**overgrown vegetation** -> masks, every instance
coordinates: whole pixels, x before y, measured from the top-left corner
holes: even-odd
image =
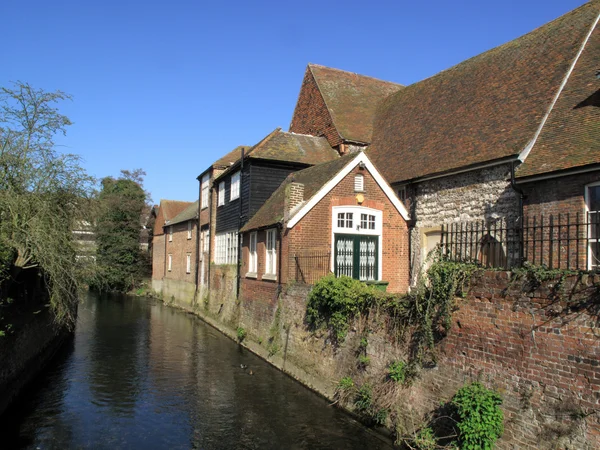
[[[238,341],[241,342],[244,340],[247,334],[246,330],[242,327],[238,327],[236,331]]]
[[[71,98],[61,91],[49,92],[34,88],[26,83],[17,82],[11,87],[0,88],[0,298],[12,297],[17,303],[26,293],[22,280],[31,271],[37,272],[48,295],[48,300],[57,322],[73,326],[79,287],[83,278],[71,232],[75,225],[88,218],[91,194],[94,180],[81,168],[79,158],[75,155],[56,152],[54,139],[57,134],[64,134],[71,121],[56,108],[57,103]]]

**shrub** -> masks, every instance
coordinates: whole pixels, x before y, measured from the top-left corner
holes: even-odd
[[[318,280],[309,295],[306,313],[306,322],[314,328],[326,326],[332,331],[333,336],[338,342],[342,342],[346,337],[350,320],[368,308],[373,302],[376,295],[374,289],[357,280],[344,276],[336,278],[332,273]]]
[[[480,382],[475,382],[462,387],[453,398],[451,402],[456,411],[458,417],[457,424],[459,431],[459,441],[461,449],[492,449],[495,442],[503,433],[503,412],[500,407],[502,400],[500,394],[486,388]]]
[[[362,370],[366,369],[370,364],[370,357],[365,355],[359,355],[358,358],[358,368]]]
[[[403,383],[406,381],[407,371],[407,365],[404,361],[398,360],[391,363],[388,367],[388,378],[398,383]]]
[[[241,342],[245,339],[246,335],[247,334],[245,329],[241,327],[238,327],[237,330],[237,338],[239,342]]]
[[[354,388],[354,382],[352,378],[348,376],[347,376],[345,377],[344,377],[338,382],[337,389],[342,391],[346,391],[350,390]]]
[[[415,435],[413,444],[415,449],[424,450],[434,450],[438,448],[438,447],[435,435],[431,427],[426,427],[420,429]]]
[[[367,414],[372,410],[373,404],[373,399],[372,386],[368,383],[364,383],[358,390],[354,402],[355,409],[360,413]]]

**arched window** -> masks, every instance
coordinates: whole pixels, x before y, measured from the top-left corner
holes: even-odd
[[[344,206],[342,207],[334,207],[332,213],[332,253],[334,257],[332,261],[332,269],[336,276],[344,275],[364,281],[381,280],[381,251],[382,245],[381,241],[382,229],[382,211],[364,207],[354,206]]]

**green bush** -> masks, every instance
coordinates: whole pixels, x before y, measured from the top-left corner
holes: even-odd
[[[337,389],[341,391],[348,391],[354,388],[354,382],[352,378],[348,376],[344,377],[338,382]]]
[[[388,377],[397,383],[403,383],[406,381],[407,371],[407,365],[405,361],[398,360],[391,363],[388,367]]]
[[[355,409],[360,413],[367,414],[372,410],[373,404],[373,399],[372,386],[368,383],[364,383],[358,390],[354,402]]]
[[[366,369],[370,364],[370,357],[365,355],[359,355],[358,358],[358,368],[362,370]]]
[[[247,334],[245,329],[241,327],[238,327],[237,330],[237,338],[239,342],[243,341],[245,339],[246,335]]]
[[[420,429],[416,434],[413,443],[413,447],[419,450],[434,450],[438,448],[438,447],[435,435],[431,427],[426,427]]]
[[[376,294],[373,288],[367,286],[363,283],[346,276],[336,277],[331,273],[318,281],[309,294],[306,313],[306,322],[314,328],[325,326],[331,330],[334,338],[339,342],[343,342],[347,334],[350,320],[368,308],[374,301]]]
[[[492,449],[495,442],[503,433],[503,412],[500,406],[502,402],[501,396],[494,391],[485,388],[479,381],[463,386],[453,398],[451,402],[456,411],[458,417],[457,424],[459,431],[459,440],[460,448],[469,450],[482,449],[486,450]]]

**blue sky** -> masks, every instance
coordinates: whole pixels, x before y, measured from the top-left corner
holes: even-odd
[[[288,128],[307,62],[316,63],[403,84],[411,84],[530,31],[585,3],[585,0],[458,1],[320,1],[286,2],[264,1],[187,1],[68,0],[41,1],[2,0],[0,6],[2,49],[0,86],[19,79],[46,90],[61,90],[73,95],[73,101],[61,104],[60,109],[75,123],[60,141],[63,150],[81,155],[86,169],[95,177],[117,176],[121,169],[143,168],[147,173],[145,185],[155,199],[196,200],[198,192],[196,176],[215,160],[238,145],[253,145],[276,127]]]

